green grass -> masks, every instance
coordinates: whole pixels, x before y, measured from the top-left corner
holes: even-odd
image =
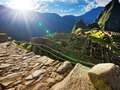
[[[17,41],[14,41],[17,45],[18,48],[27,49],[25,50],[32,51],[33,45],[30,43]]]

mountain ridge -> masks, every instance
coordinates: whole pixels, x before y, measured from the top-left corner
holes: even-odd
[[[37,12],[25,11],[24,15],[23,13],[12,9],[4,6],[0,6],[0,12],[1,10],[0,15],[1,15],[0,20],[0,32],[4,32],[6,33],[14,39],[19,40],[28,40],[32,37],[35,37],[47,35],[55,32],[71,32],[74,25],[77,20],[82,20],[86,22],[87,20],[88,22],[87,24],[92,23],[93,23],[94,19],[93,17],[91,21],[88,21],[89,20],[87,19],[85,20],[85,16],[86,17],[88,17],[90,15],[94,16],[89,12],[85,15],[83,17],[81,16],[76,17],[74,16],[70,16],[70,15],[62,17],[55,13],[41,13]],[[98,16],[98,15],[103,8],[97,8],[99,9],[98,11],[99,13],[95,13],[96,17]]]

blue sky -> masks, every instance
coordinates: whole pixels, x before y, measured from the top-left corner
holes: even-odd
[[[104,6],[108,3],[109,3],[110,0],[33,0],[33,1],[37,7],[36,10],[40,12],[45,12],[56,13],[62,15],[79,15],[84,14],[84,13],[89,11],[94,8]],[[9,4],[9,2],[13,1],[11,0],[0,0],[0,4],[5,4],[3,5]],[[23,0],[24,3],[25,0]]]

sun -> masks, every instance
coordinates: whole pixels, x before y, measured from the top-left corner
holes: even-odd
[[[8,4],[8,6],[14,9],[23,10],[21,11],[28,10],[33,10],[35,7],[35,3],[31,0],[11,0]]]

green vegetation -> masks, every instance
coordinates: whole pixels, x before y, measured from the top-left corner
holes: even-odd
[[[87,35],[90,40],[93,40],[91,41],[99,44],[107,48],[110,48],[114,55],[115,54],[117,55],[120,56],[120,50],[117,48],[116,43],[118,43],[118,41],[116,41],[120,39],[116,38],[114,37],[116,36],[111,36],[103,31],[90,31],[85,33],[87,34]]]
[[[17,41],[14,41],[17,45],[19,48],[25,49],[29,51],[32,51],[33,45],[30,43]]]
[[[86,32],[87,35],[89,39],[96,43],[98,43],[105,46],[112,46],[113,44],[113,40],[111,36],[103,31],[102,31],[92,30],[94,31],[90,31]]]
[[[111,8],[109,8],[100,15],[99,19],[98,24],[103,31],[107,20],[109,19],[111,12],[112,9],[114,4],[109,7]]]

